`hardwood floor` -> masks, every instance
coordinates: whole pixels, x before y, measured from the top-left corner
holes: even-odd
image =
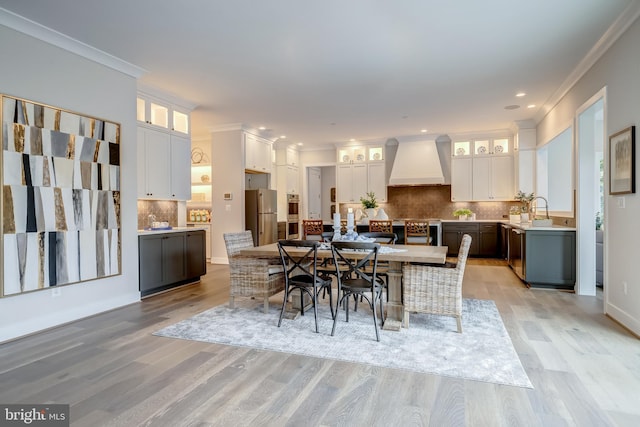
[[[565,292],[527,289],[503,263],[489,260],[472,260],[467,267],[463,289],[464,297],[495,300],[521,360],[535,388],[527,389],[264,351],[156,337],[150,333],[228,300],[228,267],[212,266],[202,282],[146,299],[142,302],[0,345],[0,403],[70,403],[73,426],[201,426],[314,425],[385,426],[417,425],[446,426],[640,426],[640,341],[602,313],[602,297],[584,297]]]

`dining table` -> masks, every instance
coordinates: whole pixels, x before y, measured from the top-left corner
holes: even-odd
[[[447,246],[407,245],[380,245],[389,249],[381,249],[378,253],[378,261],[388,261],[388,299],[384,321],[383,329],[388,330],[399,331],[404,323],[404,315],[402,277],[402,265],[406,263],[427,263],[442,264],[446,263]],[[245,256],[266,257],[279,256],[277,243],[264,245],[241,250],[240,255]],[[332,253],[328,245],[323,245],[318,251],[318,259],[324,259],[332,258]],[[353,258],[360,259],[366,256],[365,252],[354,251]],[[299,253],[303,255],[307,250],[301,248]]]

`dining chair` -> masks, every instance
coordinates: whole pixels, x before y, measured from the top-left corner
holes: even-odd
[[[369,221],[369,232],[386,232],[390,233],[394,231],[393,230],[392,220],[376,220],[372,219],[370,220]]]
[[[407,264],[403,266],[404,327],[409,328],[409,312],[415,312],[456,317],[458,333],[462,333],[461,319],[462,315],[462,283],[468,254],[472,239],[470,235],[464,234],[462,239],[458,254],[457,262],[440,265],[434,264]]]
[[[353,296],[357,300],[359,296],[367,301],[372,311],[376,336],[376,340],[380,341],[378,326],[378,317],[376,311],[376,306],[379,302],[380,310],[380,318],[383,319],[383,301],[381,297],[383,285],[377,276],[377,258],[380,244],[372,242],[339,241],[331,243],[333,260],[336,265],[342,264],[348,266],[348,272],[344,274],[337,274],[338,280],[338,299],[331,335],[335,334],[338,317],[339,307],[344,306],[347,323],[349,319],[349,298]],[[360,259],[352,259],[354,251],[362,252],[364,256]],[[371,272],[365,272],[364,267],[369,263],[372,268]]]
[[[404,243],[406,245],[430,245],[432,240],[430,235],[429,220],[414,219],[410,219],[405,221],[405,225],[404,230],[405,234]]]
[[[318,273],[318,261],[317,252],[320,242],[308,240],[278,240],[278,248],[283,268],[285,281],[283,302],[278,324],[280,328],[285,311],[287,302],[292,292],[297,289],[300,291],[300,303],[301,315],[304,315],[304,294],[308,295],[313,305],[315,324],[315,332],[319,333],[318,323],[317,304],[320,291],[326,289],[329,295],[329,301],[332,317],[335,317],[331,291],[332,278],[321,277]]]
[[[323,220],[319,219],[303,219],[303,240],[314,240],[318,241],[322,240],[323,226]]]
[[[359,234],[360,236],[375,239],[376,243],[391,245],[395,244],[398,238],[396,233],[380,232],[364,232]],[[388,273],[389,263],[386,261],[378,261],[377,274],[384,282],[385,289],[388,289]],[[371,266],[365,266],[365,271],[371,272]],[[387,302],[388,300],[388,292],[387,294]]]
[[[223,236],[228,257],[230,276],[229,307],[234,309],[235,297],[241,296],[246,297],[263,298],[264,308],[264,313],[267,314],[269,309],[269,297],[278,293],[284,289],[284,276],[280,257],[256,257],[239,255],[241,250],[254,247],[254,241],[250,230],[240,232],[224,233]]]

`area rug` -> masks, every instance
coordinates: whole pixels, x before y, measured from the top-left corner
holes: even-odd
[[[397,332],[380,330],[380,342],[376,341],[371,311],[361,304],[357,312],[350,310],[350,321],[345,323],[345,312],[340,310],[335,336],[331,336],[332,320],[327,304],[321,304],[319,308],[319,333],[315,333],[313,311],[308,311],[294,320],[284,319],[281,328],[277,327],[280,309],[272,306],[269,313],[264,315],[262,304],[247,299],[232,309],[227,306],[218,306],[185,320],[157,331],[154,335],[167,337],[276,351],[405,370],[522,387],[532,388],[531,383],[520,361],[494,302],[489,300],[463,299],[462,334],[456,332],[455,318],[422,314],[410,314],[410,327]]]

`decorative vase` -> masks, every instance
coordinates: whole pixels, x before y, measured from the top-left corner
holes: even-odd
[[[388,216],[384,210],[385,209],[380,208],[377,213],[375,217],[375,219],[382,220],[387,220],[389,219]]]
[[[520,222],[528,222],[529,220],[529,213],[521,213],[520,218]]]
[[[509,217],[510,222],[515,223],[517,223],[521,221],[521,217],[520,215],[510,214]]]
[[[459,215],[458,218],[460,220],[466,220],[468,219],[468,215]]]
[[[366,210],[365,208],[365,213],[368,219],[374,219],[376,215],[375,214],[375,208],[367,208]]]

